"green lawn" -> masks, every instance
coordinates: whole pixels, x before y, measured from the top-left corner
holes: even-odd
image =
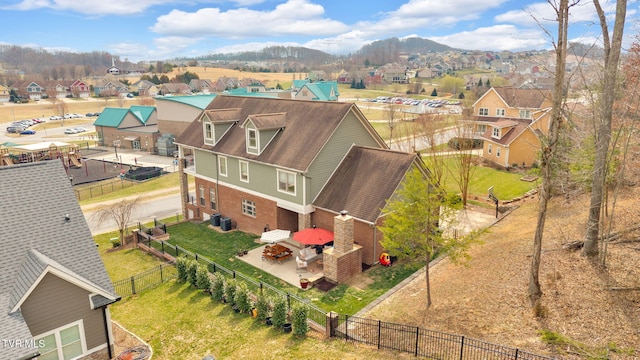
[[[134,248],[114,251],[110,239],[118,236],[117,230],[113,232],[107,233],[94,236],[94,240],[98,246],[99,252],[102,258],[109,276],[112,281],[120,280],[142,272],[151,268],[158,266],[163,263],[156,257]]]
[[[375,299],[417,270],[417,265],[410,265],[398,264],[392,267],[373,267],[366,272],[369,285],[364,285],[357,288],[341,285],[325,293],[314,288],[304,291],[281,280],[261,270],[235,258],[238,250],[255,248],[262,245],[255,242],[256,236],[237,231],[229,233],[221,233],[209,228],[207,223],[197,224],[188,222],[169,227],[170,238],[169,243],[178,245],[190,251],[195,252],[229,269],[240,272],[256,280],[273,285],[286,292],[294,293],[299,296],[308,298],[314,304],[327,311],[331,310],[346,314],[354,314]]]
[[[527,174],[515,171],[504,171],[475,165],[469,186],[469,193],[470,197],[475,196],[482,198],[487,198],[487,192],[489,187],[493,186],[495,195],[501,200],[509,200],[523,195],[538,185],[538,181],[528,182],[520,179]],[[451,172],[446,171],[441,185],[450,193],[459,193],[459,189],[455,181]],[[455,169],[454,160],[449,157],[446,162],[446,167],[450,169]]]
[[[306,337],[300,338],[265,325],[253,319],[246,314],[238,314],[232,311],[230,306],[215,302],[209,297],[186,284],[172,281],[123,300],[110,307],[113,319],[144,340],[154,349],[153,359],[187,359],[199,360],[209,354],[218,359],[341,359],[391,358],[396,359],[414,359],[413,354],[397,353],[350,343],[342,339],[321,340],[320,333],[310,332]]]

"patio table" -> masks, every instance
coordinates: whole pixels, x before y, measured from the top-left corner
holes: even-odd
[[[263,257],[269,260],[281,262],[292,257],[292,252],[289,248],[279,244],[274,245],[265,247],[265,249],[263,252]]]

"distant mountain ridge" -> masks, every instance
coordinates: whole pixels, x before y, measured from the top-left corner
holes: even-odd
[[[250,61],[276,61],[301,63],[309,67],[322,64],[340,59],[361,64],[367,59],[373,66],[398,61],[400,53],[429,53],[456,50],[448,46],[426,39],[416,37],[401,39],[395,38],[374,41],[349,55],[333,55],[322,51],[304,47],[286,46],[270,46],[257,51],[251,51],[223,54],[210,54],[195,58],[181,58],[160,60],[169,62],[195,60]],[[60,51],[50,52],[43,49],[36,49],[11,45],[5,45],[0,50],[0,62],[8,69],[19,69],[28,73],[38,72],[44,67],[57,67],[65,65],[72,65],[89,67],[95,70],[110,67],[112,57],[120,63],[128,61],[104,51],[95,51],[88,53],[80,53]]]

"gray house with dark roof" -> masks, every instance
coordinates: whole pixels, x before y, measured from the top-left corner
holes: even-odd
[[[113,339],[108,305],[119,299],[108,276],[97,250],[89,228],[71,187],[65,169],[59,161],[53,160],[0,168],[0,196],[3,200],[0,214],[3,224],[0,228],[0,246],[3,250],[3,255],[0,259],[0,338],[3,342],[0,348],[0,359],[28,359],[38,356],[43,359],[66,359],[82,357],[89,355],[96,359],[113,358]],[[30,190],[17,192],[12,184],[17,184]]]
[[[382,221],[382,210],[391,194],[398,188],[409,170],[415,166],[425,169],[417,154],[391,151],[355,105],[350,103],[247,97],[219,95],[176,139],[182,157],[186,154],[193,155],[193,165],[189,164],[182,173],[183,204],[187,218],[205,218],[213,214],[220,214],[231,219],[238,229],[259,235],[265,228],[298,231],[315,225],[333,231],[333,217],[345,209],[355,220],[354,241],[362,247],[362,262],[373,265],[383,251],[379,242],[382,238],[375,227]],[[194,177],[196,192],[194,202],[188,199],[186,173]]]

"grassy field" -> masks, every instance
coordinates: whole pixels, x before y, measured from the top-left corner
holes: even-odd
[[[298,337],[267,326],[244,314],[237,314],[228,305],[215,302],[210,297],[188,285],[172,281],[158,287],[123,300],[110,307],[112,318],[150,344],[154,351],[153,358],[161,360],[168,359],[200,360],[205,356],[211,354],[217,359],[362,359],[382,358],[405,359],[415,359],[412,354],[396,353],[350,343],[340,339],[322,340],[319,333],[311,332],[305,337]]]
[[[139,273],[164,263],[156,257],[134,248],[114,251],[109,239],[117,237],[119,232],[115,231],[94,236],[94,241],[98,246],[99,252],[102,258],[109,276],[112,281],[116,281]]]

